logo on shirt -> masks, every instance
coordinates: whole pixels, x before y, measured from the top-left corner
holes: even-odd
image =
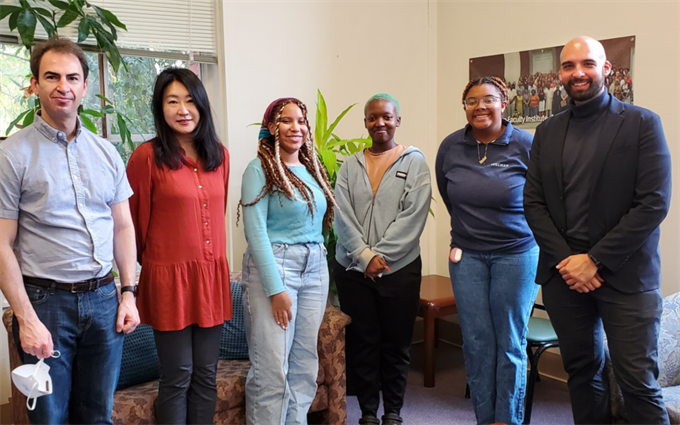
[[[509,167],[509,164],[495,163],[493,163],[488,165],[495,167],[500,167],[505,168]]]
[[[407,175],[407,173],[403,171],[397,171],[396,173],[396,177],[399,178],[406,179]]]

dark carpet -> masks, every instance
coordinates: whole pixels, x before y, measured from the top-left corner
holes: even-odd
[[[435,387],[426,389],[423,385],[423,343],[413,345],[411,353],[411,370],[409,374],[404,406],[400,415],[404,418],[404,425],[476,424],[474,413],[470,400],[464,398],[466,384],[462,349],[442,342],[436,350],[436,364]],[[536,385],[531,423],[539,425],[548,424],[573,424],[567,387],[565,383],[543,377]],[[357,424],[361,414],[356,397],[348,395],[347,399],[348,425]],[[378,416],[382,416],[382,406]]]

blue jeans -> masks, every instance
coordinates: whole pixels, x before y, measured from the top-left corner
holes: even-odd
[[[327,301],[329,278],[324,244],[311,243],[307,244],[272,244],[278,268],[287,292],[292,301],[292,318],[286,331],[277,325],[272,313],[270,298],[266,295],[261,280],[261,275],[254,262],[249,247],[244,255],[242,279],[244,317],[251,367],[246,378],[246,419],[248,424],[306,424],[308,411],[317,391],[318,359],[317,340]]]
[[[527,324],[539,286],[534,283],[538,257],[538,246],[525,252],[517,254],[499,254],[465,251],[458,263],[448,262],[464,342],[463,347],[467,378],[478,424],[487,424],[499,422],[509,424],[521,424],[523,420],[523,403],[525,392],[527,359],[526,354],[526,342]]]
[[[113,282],[94,291],[78,294],[57,290],[51,293],[49,289],[27,284],[25,286],[29,298],[38,317],[50,332],[54,343],[54,350],[60,351],[60,357],[46,359],[53,385],[53,394],[37,398],[35,410],[27,412],[32,424],[112,424],[113,397],[119,376],[124,336],[116,331],[118,300],[115,284]],[[13,324],[14,339],[24,363],[36,363],[38,359],[23,352],[20,347],[18,324],[15,317]]]

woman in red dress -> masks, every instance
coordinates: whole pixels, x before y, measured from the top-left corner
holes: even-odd
[[[230,156],[217,137],[212,120],[210,104],[204,87],[196,75],[188,69],[171,69],[163,71],[157,78],[152,102],[157,137],[135,149],[128,163],[127,172],[134,194],[130,202],[135,229],[139,262],[142,266],[137,304],[142,322],[152,326],[161,367],[161,378],[156,406],[157,422],[163,424],[212,423],[216,400],[216,373],[222,324],[232,316],[231,297],[226,249],[225,218]]]

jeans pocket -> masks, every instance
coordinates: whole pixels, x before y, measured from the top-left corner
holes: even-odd
[[[274,256],[276,256],[282,252],[283,252],[286,247],[286,244],[279,243],[276,243],[272,244],[272,249]]]
[[[45,288],[29,284],[25,284],[25,289],[29,299],[32,305],[37,305],[41,304],[46,301],[48,294],[49,296],[49,291]]]
[[[113,282],[109,284],[98,288],[97,290],[102,297],[107,298],[114,296],[117,292],[116,284]]]

